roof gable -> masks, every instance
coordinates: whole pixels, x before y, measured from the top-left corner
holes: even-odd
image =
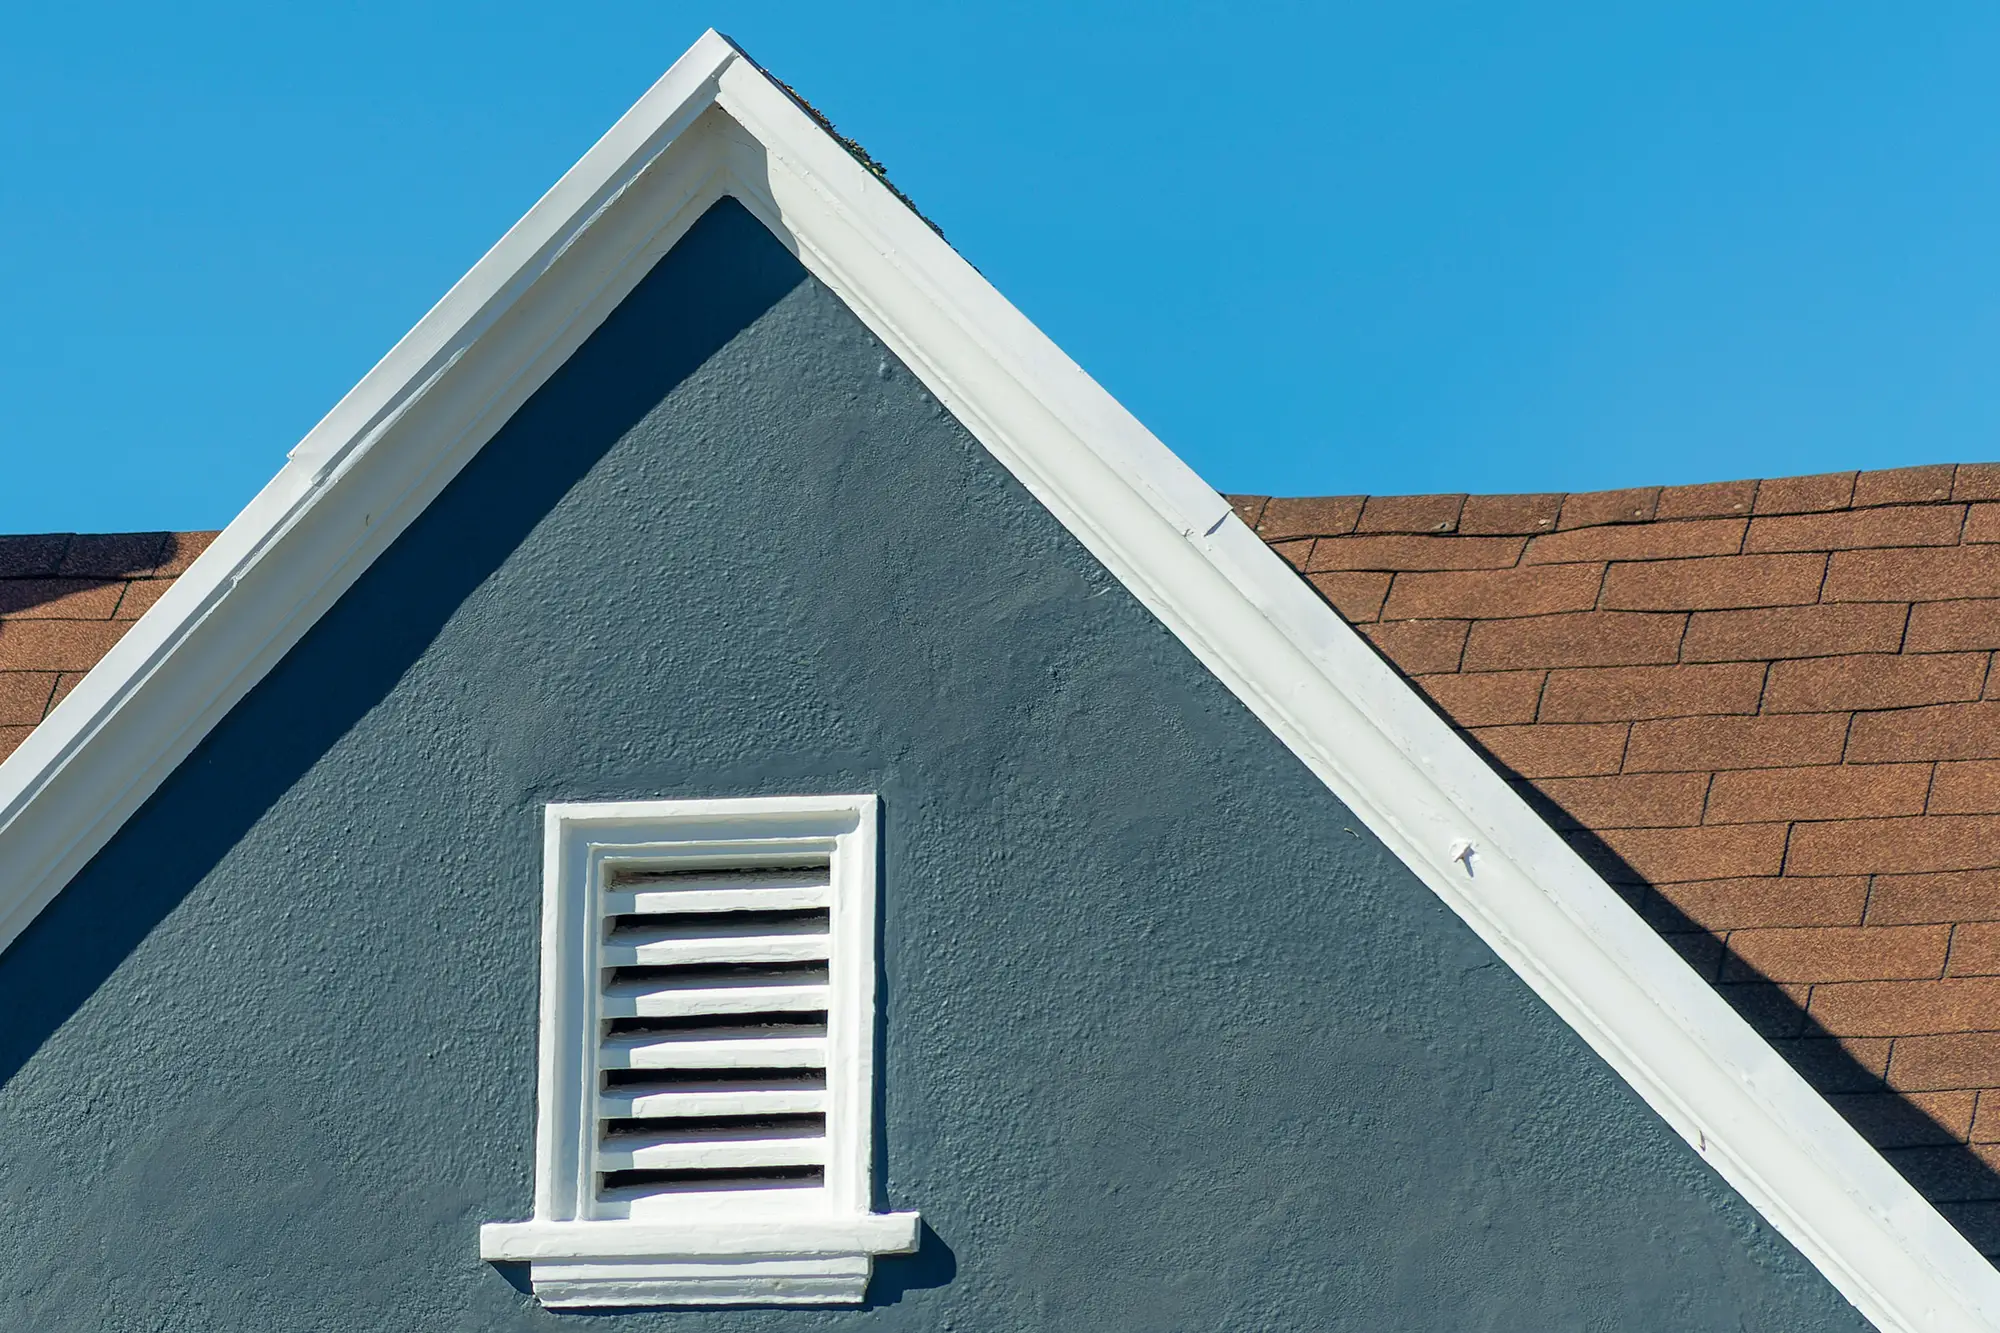
[[[528,1327],[538,1318],[496,1273],[466,1265],[476,1221],[528,1217],[544,801],[875,792],[883,803],[881,1205],[928,1215],[964,1277],[902,1295],[917,1258],[882,1264],[877,1295],[922,1327],[1320,1328],[1329,1302],[1366,1328],[1432,1327],[1441,1309],[1510,1328],[1560,1328],[1584,1309],[1616,1328],[1739,1329],[1863,1330],[1866,1322],[1658,1119],[1069,534],[744,209],[720,202],[127,823],[0,964],[0,1073],[0,1156],[14,1197],[48,1198],[0,1247],[0,1269],[63,1271],[79,1240],[142,1224],[148,1236],[21,1310],[36,1333],[119,1324],[92,1314],[157,1289],[160,1223],[190,1216],[199,1235],[256,1236],[251,1276],[197,1245],[173,1269],[224,1288],[294,1292],[282,1276],[351,1257],[344,1235],[430,1259],[370,1263],[371,1282],[296,1293],[325,1328],[403,1326],[407,1307],[484,1311],[478,1327]],[[173,1207],[113,1171],[66,1169],[108,1155],[132,1175],[181,1161]],[[383,1207],[444,1179],[451,1208]],[[301,1180],[312,1221],[302,1226],[270,1180]],[[80,1080],[119,1115],[68,1114]],[[1193,1254],[1210,1280],[1178,1290]]]
[[[726,193],[742,202],[910,368],[947,409],[1629,1084],[1870,1318],[1885,1328],[1985,1328],[2000,1317],[2000,1277],[1736,1015],[1206,487],[755,66],[714,33],[704,37],[297,447],[286,467],[0,769],[0,945],[12,940],[195,745],[336,600],[708,207]]]

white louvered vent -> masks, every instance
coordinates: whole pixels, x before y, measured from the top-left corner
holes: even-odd
[[[601,984],[595,1184],[598,1217],[642,1217],[668,1209],[686,1195],[823,1188],[826,1176],[832,888],[828,858],[821,854],[804,864],[746,865],[736,863],[613,871],[602,902]]]
[[[917,1214],[874,1212],[872,1174],[878,865],[876,799],[865,795],[551,805],[547,813],[543,902],[541,1045],[534,1218],[481,1227],[482,1254],[493,1260],[527,1260],[537,1297],[552,1307],[860,1302],[876,1257],[917,1247]]]

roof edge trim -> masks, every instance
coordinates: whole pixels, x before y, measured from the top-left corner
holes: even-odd
[[[1648,926],[1211,490],[723,37],[708,32],[296,447],[284,469],[0,769],[0,948],[6,948],[226,713],[333,603],[716,197],[734,194],[801,258],[1020,481],[1643,1098],[1879,1328],[1902,1331],[2000,1329],[2000,1275]]]

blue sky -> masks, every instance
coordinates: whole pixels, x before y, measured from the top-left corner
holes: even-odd
[[[2000,6],[1441,4],[1176,4],[436,4],[330,6],[78,3],[11,10],[0,76],[0,531],[220,526],[277,469],[290,446],[707,25],[726,31],[868,147],[971,261],[1218,488],[1282,493],[1567,490],[2000,458]]]

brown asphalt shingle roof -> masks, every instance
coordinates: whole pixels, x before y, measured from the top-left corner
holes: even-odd
[[[10,753],[214,538],[214,532],[186,533],[58,534],[0,537],[0,759]]]
[[[1569,495],[1237,498],[1238,512],[1452,721],[1549,821],[1985,1253],[2000,1253],[2000,671],[2000,465],[1976,464]]]

